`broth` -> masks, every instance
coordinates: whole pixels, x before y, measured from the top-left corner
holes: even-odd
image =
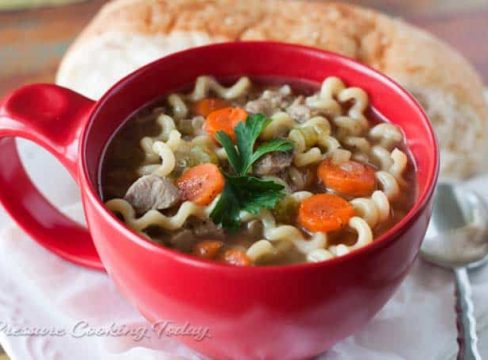
[[[416,196],[415,170],[400,129],[384,121],[378,113],[367,104],[367,95],[360,89],[346,86],[337,78],[327,78],[320,87],[314,84],[284,81],[277,79],[240,79],[226,88],[210,77],[201,77],[193,87],[154,102],[132,115],[114,135],[105,151],[100,174],[101,194],[108,207],[132,228],[163,246],[209,259],[236,265],[274,265],[326,260],[349,252],[360,246],[359,239],[373,241],[403,218],[412,206]],[[222,207],[235,171],[226,148],[220,144],[209,124],[220,114],[232,116],[242,110],[249,116],[263,114],[259,121],[270,117],[269,123],[259,135],[254,150],[269,141],[279,139],[293,150],[271,152],[258,159],[244,176],[246,181],[272,181],[283,186],[274,207],[264,203],[261,210],[252,214],[241,209],[238,228],[232,228],[217,220],[213,210]],[[225,174],[225,187],[208,199],[193,198],[195,189],[187,190],[190,169],[203,167]],[[247,194],[236,202],[241,206],[260,194],[254,194],[244,187],[234,186],[235,198],[241,191]],[[350,212],[348,216],[342,218],[316,199],[341,204],[339,210]],[[358,190],[369,182],[371,186],[359,195]],[[169,173],[165,168],[173,159],[175,163]],[[230,128],[231,137],[242,133]],[[172,151],[172,155],[163,155],[164,149]],[[347,187],[356,186],[356,190],[343,190]],[[233,210],[225,208],[224,217]],[[337,174],[345,174],[345,179],[337,178]],[[167,198],[155,199],[165,193]],[[207,170],[200,176],[210,176]],[[211,112],[202,114],[204,108]]]

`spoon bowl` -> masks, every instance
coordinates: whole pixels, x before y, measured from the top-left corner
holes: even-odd
[[[421,256],[427,261],[443,267],[450,268],[466,267],[473,268],[485,264],[488,259],[488,205],[480,196],[473,191],[467,190],[453,183],[444,182],[438,184],[434,197],[434,206],[432,215],[426,235],[421,248]]]

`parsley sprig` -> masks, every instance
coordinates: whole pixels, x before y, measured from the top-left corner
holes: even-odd
[[[273,181],[265,180],[248,175],[252,165],[264,155],[275,151],[284,152],[293,150],[293,144],[285,139],[275,139],[264,143],[254,149],[256,140],[271,120],[260,114],[249,115],[245,122],[241,122],[235,127],[236,145],[224,131],[217,132],[216,138],[221,143],[225,150],[234,174],[224,174],[225,180],[225,186],[220,198],[210,216],[216,224],[221,224],[225,229],[233,230],[240,226],[239,214],[241,210],[256,214],[263,208],[274,208],[279,200],[284,197],[284,186]]]

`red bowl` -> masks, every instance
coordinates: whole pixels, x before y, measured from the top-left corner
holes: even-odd
[[[30,85],[13,92],[2,101],[0,111],[0,201],[20,226],[42,245],[69,260],[90,267],[106,270],[126,297],[151,322],[165,321],[208,329],[210,336],[202,340],[185,335],[178,338],[195,349],[216,359],[302,359],[318,354],[359,329],[381,309],[406,275],[416,257],[429,220],[433,193],[438,171],[438,150],[432,128],[424,112],[411,95],[387,77],[350,59],[331,53],[305,47],[265,42],[239,42],[200,47],[165,57],[134,72],[115,85],[96,103],[70,91],[53,85]],[[245,74],[251,77],[271,77],[319,83],[327,76],[338,76],[348,84],[363,88],[369,94],[371,103],[382,116],[404,129],[407,145],[415,161],[418,190],[414,206],[398,224],[371,244],[344,256],[320,263],[279,266],[241,268],[205,261],[164,248],[141,237],[124,225],[105,208],[98,191],[100,162],[108,141],[124,120],[138,109],[156,98],[190,84],[201,74],[212,74],[219,78],[237,77]],[[15,136],[31,139],[51,151],[69,170],[80,186],[89,231],[64,217],[40,195],[23,170],[15,146]]]

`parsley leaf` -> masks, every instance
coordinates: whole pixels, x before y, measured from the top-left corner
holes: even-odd
[[[263,208],[274,208],[285,195],[284,186],[273,181],[259,179],[259,178],[247,175],[253,164],[265,154],[278,151],[285,152],[293,149],[293,144],[285,139],[275,139],[262,144],[254,150],[255,144],[259,136],[271,120],[260,114],[249,115],[246,122],[240,122],[234,130],[236,135],[236,146],[224,131],[219,131],[216,136],[217,140],[221,143],[225,150],[230,164],[236,175],[225,174],[225,186],[217,203],[210,215],[215,224],[220,224],[228,230],[236,230],[240,224],[239,211],[245,211],[256,214]]]
[[[268,153],[278,151],[285,152],[293,149],[293,143],[285,139],[275,139],[262,144],[254,151],[255,142],[266,126],[270,123],[271,119],[267,118],[261,114],[248,115],[246,122],[239,122],[235,129],[237,150],[229,136],[224,132],[220,130],[217,134],[217,139],[223,146],[227,154],[230,165],[238,175],[246,175],[249,171],[251,167],[259,158]]]
[[[274,208],[279,200],[284,196],[284,186],[271,180],[264,180],[250,176],[227,176],[226,178],[228,183],[230,183],[235,193],[240,201],[240,209],[256,215],[263,208]]]
[[[258,178],[250,176],[233,176],[225,174],[226,181],[224,189],[219,200],[210,215],[210,216],[215,223],[220,224],[225,228],[231,231],[236,230],[240,224],[240,219],[239,217],[240,211],[246,211],[253,214],[257,214],[263,208],[274,208],[279,201],[285,196],[283,185],[277,183],[269,180],[262,180]]]
[[[245,122],[239,122],[234,131],[237,139],[237,147],[242,161],[240,171],[240,175],[245,175],[252,164],[254,146],[257,139],[266,126],[270,123],[271,119],[267,119],[261,114],[256,114],[254,115],[250,115]]]
[[[224,228],[232,231],[238,228],[240,224],[239,217],[240,210],[240,206],[239,201],[234,192],[234,190],[230,182],[226,181],[224,188],[216,205],[212,211],[210,215],[213,222],[217,224],[221,224]]]
[[[241,166],[241,159],[235,148],[235,147],[230,137],[223,131],[219,131],[216,135],[217,140],[221,143],[225,150],[230,164],[236,173],[239,173]]]

